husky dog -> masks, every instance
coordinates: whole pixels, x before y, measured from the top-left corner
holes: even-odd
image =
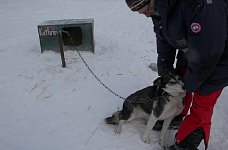
[[[113,124],[118,125],[116,129],[116,133],[120,133],[123,125],[124,121],[130,121],[136,119],[146,119],[147,123],[146,128],[143,135],[143,140],[145,143],[149,143],[148,134],[158,120],[164,120],[163,126],[160,135],[159,144],[163,147],[165,147],[164,140],[165,133],[167,130],[173,118],[179,114],[180,114],[183,108],[183,100],[187,92],[184,89],[184,84],[182,81],[180,76],[173,71],[168,70],[162,76],[157,78],[153,83],[153,85],[140,90],[132,94],[125,99],[122,110],[115,112],[112,116],[105,119],[107,124]]]

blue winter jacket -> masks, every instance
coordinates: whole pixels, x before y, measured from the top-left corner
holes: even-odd
[[[158,12],[158,15],[152,17],[154,25],[154,29],[157,39],[157,47],[158,57],[157,61],[158,67],[158,72],[161,76],[163,70],[166,68],[172,68],[175,61],[176,51],[178,48],[179,52],[177,56],[177,67],[187,66],[187,70],[183,79],[188,92],[193,92],[197,90],[203,95],[209,94],[215,91],[223,88],[228,85],[228,36],[227,38],[228,29],[227,0],[156,0],[156,8]]]

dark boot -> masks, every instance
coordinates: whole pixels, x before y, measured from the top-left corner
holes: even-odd
[[[180,124],[181,124],[182,121],[185,116],[181,115],[179,115],[175,117],[170,124],[169,127],[170,130],[177,130],[178,129]],[[163,124],[164,121],[162,119],[161,121],[157,121],[153,128],[153,130],[157,131],[161,131]]]
[[[180,114],[176,116],[172,121],[169,126],[169,129],[172,130],[177,130],[179,127],[185,116],[184,116]]]
[[[182,141],[180,143],[176,143],[168,148],[168,150],[199,150],[197,149],[200,144],[202,140],[203,138],[204,140],[204,133],[202,128],[199,128],[195,130],[188,136]]]
[[[197,149],[193,148],[195,149],[187,148],[183,148],[179,146],[181,145],[179,145],[175,143],[176,144],[174,144],[167,149],[168,150],[199,150]]]

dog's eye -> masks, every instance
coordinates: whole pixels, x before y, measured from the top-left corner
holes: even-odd
[[[170,84],[172,85],[176,83],[171,81]]]

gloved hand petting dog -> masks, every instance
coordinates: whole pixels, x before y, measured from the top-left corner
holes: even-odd
[[[183,107],[183,99],[186,94],[184,87],[184,83],[182,82],[181,77],[172,70],[167,70],[162,76],[157,78],[153,83],[153,85],[137,91],[126,98],[123,104],[122,110],[115,112],[112,116],[105,119],[107,124],[113,124],[118,125],[115,132],[120,133],[123,125],[124,121],[130,121],[136,119],[144,119],[148,120],[143,136],[143,140],[145,143],[149,143],[148,134],[158,120],[164,120],[163,126],[160,135],[159,143],[161,147],[165,147],[164,138],[166,132],[170,124],[174,117],[181,113]]]

